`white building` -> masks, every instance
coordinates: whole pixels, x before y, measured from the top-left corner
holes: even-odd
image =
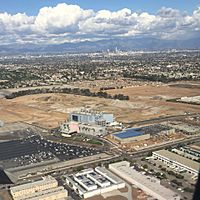
[[[68,194],[68,192],[62,187],[58,187],[58,183],[57,180],[50,176],[48,176],[40,180],[33,182],[16,186],[10,188],[10,191],[12,196],[14,200],[62,200],[67,198]]]
[[[198,162],[191,160],[182,156],[178,155],[175,153],[171,152],[167,150],[161,150],[153,152],[153,158],[161,161],[166,164],[170,164],[168,165],[173,166],[177,169],[180,170],[185,170],[189,173],[193,174],[193,175],[197,176],[200,168],[200,166]]]
[[[83,170],[76,174],[66,176],[66,181],[69,186],[82,198],[87,198],[92,197],[96,195],[100,195],[104,193],[123,188],[125,187],[125,183],[120,179],[112,173],[106,169],[102,167],[97,167],[94,169],[90,168],[90,169]]]
[[[139,188],[145,192],[149,195],[156,199],[163,200],[180,200],[180,196],[179,196],[174,192],[171,190],[167,188],[166,188],[160,184],[160,180],[147,176],[146,176],[142,174],[130,167],[130,163],[126,161],[124,161],[115,163],[109,165],[109,169],[116,174],[127,181],[128,182],[135,185]]]
[[[61,186],[59,187],[53,188],[46,190],[38,192],[31,194],[21,197],[15,198],[15,200],[67,200],[68,192],[64,189],[65,188]]]
[[[82,109],[82,110],[70,113],[70,121],[73,121],[81,123],[90,124],[94,124],[104,126],[113,122],[114,121],[113,116],[113,114],[104,113],[102,112],[94,111],[87,109]]]

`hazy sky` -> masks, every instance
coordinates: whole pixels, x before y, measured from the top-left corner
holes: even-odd
[[[199,37],[200,33],[200,1],[194,0],[70,0],[66,1],[52,0],[0,0],[0,40],[1,44],[18,43],[53,43],[72,42],[88,40],[93,40],[114,38],[139,37],[150,37],[166,39],[186,39]]]

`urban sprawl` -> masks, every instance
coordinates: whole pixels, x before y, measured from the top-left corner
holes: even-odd
[[[118,50],[112,52],[108,50],[106,52],[78,54],[0,56],[0,199],[12,200],[77,200],[81,199],[96,200],[132,200],[148,200],[152,199],[165,200],[192,200],[200,167],[200,51],[179,51],[175,50],[158,52],[122,52]]]

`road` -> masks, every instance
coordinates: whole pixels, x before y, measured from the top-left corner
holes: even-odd
[[[139,126],[147,124],[159,123],[164,122],[167,120],[180,120],[182,118],[189,117],[187,116],[194,117],[199,116],[199,114],[195,113],[190,113],[192,114],[176,115],[169,116],[154,118],[142,121],[138,121],[127,123],[124,125],[131,126],[135,126],[135,125]]]
[[[130,153],[126,153],[128,152],[123,151],[123,157],[126,158],[132,159],[132,158],[146,155],[147,154],[150,152],[162,149],[169,147],[172,147],[173,148],[177,146],[178,145],[186,144],[194,142],[196,142],[200,141],[200,136],[194,136],[196,137],[189,138],[174,142],[175,141],[169,142],[171,143],[164,144],[157,146],[152,147],[141,150],[139,150],[136,152]]]

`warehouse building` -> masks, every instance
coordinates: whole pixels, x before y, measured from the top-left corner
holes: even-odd
[[[150,134],[145,134],[138,129],[134,128],[130,129],[129,129],[116,133],[112,134],[113,139],[117,140],[120,143],[128,143],[138,141],[145,140],[150,138]]]
[[[198,162],[194,161],[179,155],[175,153],[171,152],[167,150],[161,150],[153,152],[153,158],[161,161],[166,164],[169,164],[170,166],[174,166],[176,169],[181,171],[184,170],[196,176],[197,176],[200,168],[200,166]]]
[[[166,188],[160,184],[160,180],[157,179],[152,177],[146,176],[137,171],[131,167],[130,168],[130,163],[126,161],[124,161],[115,163],[109,165],[109,169],[116,174],[127,181],[128,182],[134,185],[135,185],[149,195],[156,199],[163,200],[180,200],[180,196],[171,190],[167,188]]]
[[[164,134],[166,135],[175,133],[175,129],[163,124],[153,124],[155,125],[151,125],[138,128],[140,131],[146,134],[148,134],[148,133],[153,136],[154,135],[164,135]]]
[[[172,149],[172,151],[187,158],[194,160],[198,160],[196,161],[200,160],[200,147],[198,145],[194,145],[195,144],[191,145],[185,146],[178,148],[180,149]]]
[[[33,182],[16,186],[10,188],[10,191],[12,196],[14,200],[63,200],[67,198],[68,194],[68,192],[62,187],[58,187],[58,183],[57,180],[50,176],[48,176],[40,180]]]
[[[136,128],[127,129],[117,133],[115,133],[112,135],[114,139],[120,142],[121,143],[128,143],[132,142],[145,140],[150,139],[151,136],[166,134],[166,135],[175,133],[175,129],[169,127],[161,124],[157,124],[153,125]]]
[[[113,115],[114,114],[110,114],[101,112],[93,111],[85,109],[82,109],[82,110],[75,112],[70,113],[70,121],[73,121],[86,124],[94,124],[98,125],[105,126],[108,124],[113,123],[114,120]]]
[[[197,144],[194,144],[187,146],[184,148],[182,148],[186,151],[184,152],[190,153],[190,154],[195,156],[200,159],[200,143],[195,143]]]
[[[66,181],[69,186],[70,187],[82,198],[88,198],[92,197],[96,195],[100,195],[104,193],[123,188],[125,187],[125,183],[115,175],[106,169],[102,167],[97,167],[94,169],[90,168],[79,172],[76,174],[74,174],[66,176]]]

